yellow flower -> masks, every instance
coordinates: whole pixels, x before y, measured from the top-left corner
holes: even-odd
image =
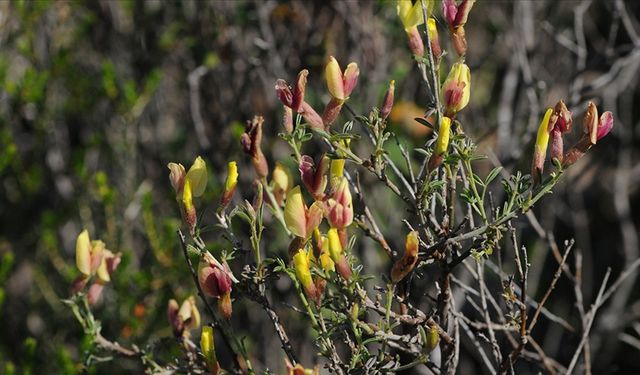
[[[238,176],[238,172],[237,165],[235,161],[228,162],[228,171],[224,189],[221,199],[221,209],[225,208],[231,200],[235,191],[237,184]]]
[[[207,184],[207,173],[206,164],[204,160],[199,156],[198,156],[190,168],[186,175],[185,179],[189,181],[191,186],[193,197],[199,197],[203,194]]]
[[[294,255],[293,260],[296,276],[298,280],[302,286],[307,296],[318,303],[320,297],[317,289],[313,281],[310,269],[309,255],[308,252],[303,249],[299,249],[297,253]]]
[[[404,26],[405,30],[408,30],[424,23],[424,16],[422,8],[421,1],[419,0],[414,3],[413,5],[411,0],[398,0],[397,5],[397,12]],[[428,14],[430,13],[429,9],[433,7],[433,2],[434,1],[430,0],[425,1],[427,8]]]
[[[451,119],[447,117],[442,117],[440,127],[438,134],[438,136],[434,152],[439,155],[446,153],[449,144],[450,134]]]
[[[441,94],[445,115],[452,116],[467,106],[470,96],[470,71],[467,65],[461,62],[457,62],[452,67],[442,87]]]
[[[538,128],[532,164],[532,171],[531,173],[535,183],[539,182],[544,168],[544,163],[549,140],[549,122],[553,112],[553,108],[548,108]]]
[[[76,242],[76,265],[78,269],[82,274],[86,276],[90,276],[92,272],[91,267],[92,248],[90,238],[87,230],[85,228],[78,236]]]
[[[207,365],[211,374],[217,374],[219,371],[219,366],[216,355],[215,350],[215,346],[213,332],[213,328],[207,325],[202,328],[200,343],[202,353],[205,359]]]
[[[313,231],[320,223],[322,219],[323,211],[321,202],[314,202],[309,209],[304,202],[299,185],[290,190],[287,196],[284,211],[284,218],[288,229],[296,236],[306,239],[310,237]]]

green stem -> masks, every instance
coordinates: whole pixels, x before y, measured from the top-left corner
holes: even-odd
[[[272,208],[273,213],[276,218],[281,224],[288,236],[291,236],[291,232],[288,230],[283,214],[282,210],[280,206],[277,202],[273,193],[267,182],[266,178],[262,178],[261,183],[263,184],[264,192],[266,192],[270,204]]]
[[[468,178],[469,184],[474,195],[477,200],[476,206],[480,213],[482,219],[485,224],[487,223],[487,218],[484,207],[484,201],[483,197],[479,194],[477,189],[473,170],[470,159],[466,158],[464,161],[468,174]]]

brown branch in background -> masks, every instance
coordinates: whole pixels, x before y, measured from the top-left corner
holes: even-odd
[[[190,98],[190,104],[191,116],[194,123],[195,131],[197,135],[197,139],[202,149],[207,150],[211,147],[211,145],[206,134],[204,120],[202,116],[201,110],[200,79],[210,70],[204,66],[199,66],[188,75],[189,90]]]

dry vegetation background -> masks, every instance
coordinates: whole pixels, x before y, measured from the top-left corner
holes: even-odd
[[[68,296],[68,286],[77,274],[73,265],[74,240],[84,226],[125,257],[95,314],[103,321],[105,334],[124,344],[152,342],[160,349],[171,332],[164,313],[167,300],[194,293],[174,230],[182,224],[168,179],[167,161],[189,163],[198,153],[207,160],[212,182],[203,203],[220,194],[227,160],[239,160],[241,188],[248,198],[254,171],[238,145],[244,122],[255,114],[266,116],[264,149],[270,164],[288,153],[278,136],[282,109],[273,90],[276,78],[291,80],[302,67],[310,70],[307,100],[319,106],[327,100],[321,68],[329,55],[359,64],[362,76],[349,104],[362,114],[379,104],[389,79],[396,79],[396,106],[391,122],[400,140],[411,148],[429,137],[428,130],[410,119],[420,115],[425,89],[405,44],[405,36],[393,5],[383,1],[111,1],[66,2],[26,1],[0,2],[0,372],[75,373],[83,356],[82,331],[60,299]],[[485,169],[502,164],[507,171],[528,170],[538,121],[544,109],[563,97],[578,119],[588,99],[615,113],[613,134],[567,172],[561,184],[532,212],[515,223],[530,254],[530,294],[539,299],[557,266],[551,245],[575,238],[575,254],[581,255],[585,306],[592,302],[608,267],[615,277],[639,257],[640,195],[640,2],[632,1],[478,1],[466,29],[470,48],[467,59],[472,72],[472,101],[462,118],[489,158]],[[594,373],[640,372],[640,282],[634,273],[600,311],[590,337]],[[234,305],[234,319],[259,367],[283,369],[283,357],[272,326],[257,305],[247,302]],[[305,340],[307,325],[287,304],[295,302],[288,280],[279,281],[271,296],[304,363],[314,363],[314,348]],[[538,342],[556,358],[567,363],[579,338],[546,319],[537,327]],[[372,190],[370,199],[390,243],[402,247],[401,209],[389,206],[388,192]],[[581,322],[574,303],[573,284],[562,278],[547,308],[577,328]],[[370,271],[388,272],[388,265],[374,241],[362,240],[355,253]],[[122,361],[96,366],[92,373],[137,372],[137,362]],[[285,239],[265,233],[270,255],[287,254]],[[465,352],[463,339],[460,373],[475,373],[479,359]],[[214,248],[226,244],[213,231],[208,238]],[[534,371],[525,364],[521,372]]]

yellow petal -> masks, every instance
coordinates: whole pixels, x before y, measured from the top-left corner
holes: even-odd
[[[206,325],[208,326],[203,326],[200,340],[201,350],[203,354],[208,365],[216,360],[215,347],[213,332],[213,327]]]
[[[195,160],[193,164],[187,173],[186,178],[191,184],[192,193],[194,197],[198,197],[203,194],[207,184],[207,173],[206,164],[204,160],[199,156]]]
[[[343,83],[343,75],[340,67],[336,59],[332,56],[331,56],[325,68],[325,76],[327,83],[328,89],[331,95],[335,98],[341,100],[345,99]]]
[[[91,274],[91,243],[88,232],[85,228],[78,236],[76,242],[76,265],[78,269],[83,275],[88,276]]]
[[[228,172],[227,177],[225,183],[225,193],[231,191],[236,187],[238,178],[238,172],[237,165],[235,161],[232,161],[228,163]]]
[[[306,238],[306,211],[307,211],[301,192],[300,187],[297,186],[290,190],[290,191],[287,195],[284,212],[284,218],[288,229],[295,235],[299,237]]]
[[[322,253],[320,256],[320,263],[323,270],[327,272],[332,271],[330,272],[335,272],[335,264],[328,253]]]
[[[342,247],[338,232],[336,228],[330,228],[327,235],[328,235],[329,247],[329,252],[331,257],[334,262],[338,262],[342,253]]]
[[[549,133],[548,124],[551,116],[553,112],[552,108],[548,108],[545,113],[544,117],[539,126],[537,134],[535,147],[537,152],[539,152],[542,156],[546,155],[546,152],[549,140]]]
[[[450,132],[451,119],[447,117],[442,117],[440,127],[438,134],[438,138],[436,143],[435,152],[438,156],[444,154],[447,150],[449,144]]]
[[[104,250],[104,252],[99,266],[96,272],[97,277],[104,283],[110,282],[110,275],[107,268],[107,258],[111,256],[112,258],[113,254],[108,250]]]
[[[309,288],[313,283],[313,282],[310,270],[307,252],[302,249],[300,249],[294,256],[293,258],[296,275],[299,281],[305,289]]]
[[[291,189],[293,178],[289,170],[279,162],[276,162],[276,165],[272,173],[272,182],[278,190],[280,189],[286,193]]]

